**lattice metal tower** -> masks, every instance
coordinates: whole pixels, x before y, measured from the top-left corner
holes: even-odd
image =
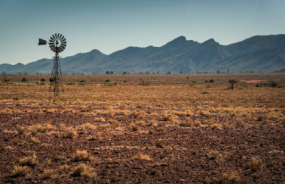
[[[51,82],[55,83],[53,84],[55,85],[50,85],[49,91],[52,92],[52,91],[54,92],[54,96],[58,96],[59,94],[59,92],[64,92],[64,90],[62,82],[63,82],[62,77],[61,67],[60,63],[59,54],[61,52],[65,49],[66,45],[66,40],[63,35],[57,33],[51,36],[49,42],[50,49],[54,52],[55,52],[55,56],[53,62],[53,67],[51,77]],[[42,39],[39,39],[39,45],[46,45],[46,41]]]

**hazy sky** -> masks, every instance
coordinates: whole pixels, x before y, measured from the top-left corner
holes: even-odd
[[[150,45],[157,46],[161,46],[181,35],[185,36],[187,40],[194,40],[199,42],[203,42],[211,38],[224,45],[240,41],[255,35],[285,34],[285,0],[0,0],[0,63],[6,63],[15,64],[20,62],[25,64],[31,62],[44,58],[51,58],[55,54],[46,46],[38,46],[38,38],[42,38],[48,40],[51,35],[55,33],[61,33],[67,38],[67,46],[65,50],[60,56],[65,57],[97,49],[106,54],[131,46],[146,47]]]

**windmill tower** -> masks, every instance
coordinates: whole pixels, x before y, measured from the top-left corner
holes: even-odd
[[[64,92],[62,81],[62,74],[61,70],[59,53],[63,51],[65,49],[66,45],[66,41],[65,37],[61,34],[58,33],[51,36],[49,42],[50,49],[54,52],[55,52],[55,56],[53,61],[53,65],[51,77],[51,83],[53,80],[54,84],[55,85],[50,85],[49,91],[52,92],[52,91],[54,92],[54,96],[58,96],[60,92]],[[46,45],[47,42],[45,40],[41,39],[39,39],[39,41],[38,45]]]

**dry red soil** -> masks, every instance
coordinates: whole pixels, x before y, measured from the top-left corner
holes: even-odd
[[[202,126],[188,128],[177,126],[164,126],[164,131],[157,131],[155,126],[141,126],[140,132],[133,132],[120,128],[105,132],[99,129],[78,131],[78,136],[73,139],[65,139],[57,136],[57,130],[46,133],[39,133],[34,136],[30,134],[18,135],[16,129],[19,125],[24,127],[47,122],[59,129],[61,123],[66,126],[75,127],[88,122],[95,125],[107,124],[93,121],[97,116],[87,114],[37,113],[28,113],[0,114],[1,131],[0,136],[0,150],[1,154],[0,165],[0,183],[86,183],[90,182],[101,183],[213,183],[219,178],[221,183],[234,183],[234,180],[226,180],[224,174],[235,173],[245,183],[284,183],[285,179],[285,127],[274,125],[235,127],[226,127],[221,130]],[[29,167],[29,174],[16,177],[10,175],[14,165],[19,165],[18,159],[34,154],[37,156],[36,163]],[[75,167],[81,163],[86,163],[97,176],[93,179],[72,176],[71,174]],[[141,118],[136,118],[128,116],[116,116],[115,119],[125,127],[135,120],[142,120],[147,121],[147,117]],[[93,159],[85,161],[74,161],[73,157],[77,150],[86,150]],[[258,158],[263,166],[258,172],[246,167],[253,157]],[[139,152],[148,155],[152,160],[137,160],[132,158]],[[58,168],[66,164],[70,167],[67,173],[60,173]],[[43,174],[45,169],[51,169],[55,172],[49,177],[44,177]],[[101,140],[87,140],[88,136],[101,134]],[[38,145],[29,142],[30,137],[36,137],[42,142]],[[156,142],[161,142],[164,146],[158,148]],[[110,118],[106,116],[106,121]]]

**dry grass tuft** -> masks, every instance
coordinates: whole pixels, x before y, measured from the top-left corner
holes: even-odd
[[[90,172],[90,168],[87,166],[85,166],[87,165],[83,163],[79,165],[75,168],[75,169],[72,174],[72,176],[81,176],[87,179],[91,179],[96,177],[96,174]]]
[[[161,121],[169,121],[173,120],[173,117],[171,115],[167,114],[163,114],[159,119]]]
[[[103,124],[98,126],[98,130],[108,130],[110,128],[110,124]]]
[[[118,115],[127,115],[131,112],[127,110],[117,110],[113,112],[115,113],[113,114]]]
[[[24,176],[29,172],[29,168],[26,166],[19,166],[15,165],[13,168],[12,172],[12,176],[16,177],[19,176]]]
[[[91,124],[92,123],[85,123],[87,124],[79,125],[77,128],[76,126],[77,130],[81,131],[86,130],[93,130],[97,128],[96,126]]]
[[[24,127],[20,126],[21,127],[17,127],[17,129],[18,135],[22,135],[25,134],[26,130]]]
[[[145,126],[146,125],[145,121],[141,120],[139,121],[138,121],[134,124],[141,126]]]
[[[74,130],[68,130],[64,132],[63,132],[60,137],[65,138],[73,139],[77,137],[77,132]]]
[[[69,169],[69,166],[66,164],[62,166],[59,168],[59,171],[62,173],[67,173]]]
[[[180,125],[182,127],[193,127],[194,125],[194,123],[190,121],[184,121],[186,122],[181,122]]]
[[[57,109],[43,109],[42,112],[50,113],[51,114],[57,112],[61,112]]]
[[[115,129],[121,126],[121,122],[120,124],[117,120],[110,120],[109,123],[110,123],[110,127],[113,129]]]
[[[165,128],[163,127],[158,127],[157,126],[156,131],[160,132],[164,132],[165,130]]]
[[[145,125],[148,126],[153,126],[157,124],[157,121],[155,120],[151,120]]]
[[[22,111],[20,110],[12,107],[8,107],[6,108],[2,111],[0,112],[2,113],[6,113],[10,114],[15,113],[19,113]]]
[[[64,112],[64,114],[71,113],[73,114],[77,112],[76,111],[72,109],[65,109]]]
[[[74,161],[79,161],[90,160],[91,158],[86,150],[81,150],[83,151],[77,150],[76,153],[73,158]]]
[[[41,141],[35,137],[32,137],[30,140],[31,143],[36,144],[41,144]]]
[[[101,117],[98,117],[93,120],[96,122],[105,122],[105,118]]]
[[[258,159],[254,157],[252,157],[251,161],[246,165],[246,169],[250,169],[252,171],[250,172],[255,172],[260,170],[262,169],[264,165],[261,160]]]
[[[140,131],[140,127],[138,125],[132,124],[127,127],[131,130],[131,131],[136,132]]]
[[[82,173],[87,170],[88,170],[88,166],[87,168],[86,164],[82,163],[76,167],[72,174],[74,176],[80,176],[81,174]]]
[[[134,117],[135,118],[140,117],[144,117],[145,115],[145,111],[133,111],[130,115],[130,117]]]
[[[145,155],[142,153],[140,152],[138,153],[132,157],[133,159],[140,160],[144,160],[148,161],[152,160],[149,156],[145,154]]]
[[[33,165],[36,163],[36,158],[37,158],[34,152],[33,156],[29,157],[26,157],[19,159],[19,163],[22,165],[32,166]]]
[[[101,140],[102,138],[100,134],[96,135],[89,135],[87,139],[87,140],[91,141],[96,140]]]
[[[210,127],[212,130],[218,129],[216,130],[222,130],[222,125],[221,125],[217,123],[213,123],[215,124],[211,124]]]
[[[233,172],[233,170],[230,174],[224,173],[223,176],[223,180],[230,181],[228,182],[234,183],[238,183],[240,181],[240,177],[238,176],[237,172]]]
[[[52,125],[48,123],[47,123],[43,125],[39,124],[34,125],[29,127],[28,130],[30,132],[33,134],[42,133],[46,133],[51,131],[55,129],[56,128]]]
[[[216,151],[211,151],[207,154],[207,158],[211,160],[219,160],[223,159],[223,156],[220,152]]]
[[[54,170],[46,169],[45,169],[43,173],[43,178],[46,179],[51,178],[54,172]]]

